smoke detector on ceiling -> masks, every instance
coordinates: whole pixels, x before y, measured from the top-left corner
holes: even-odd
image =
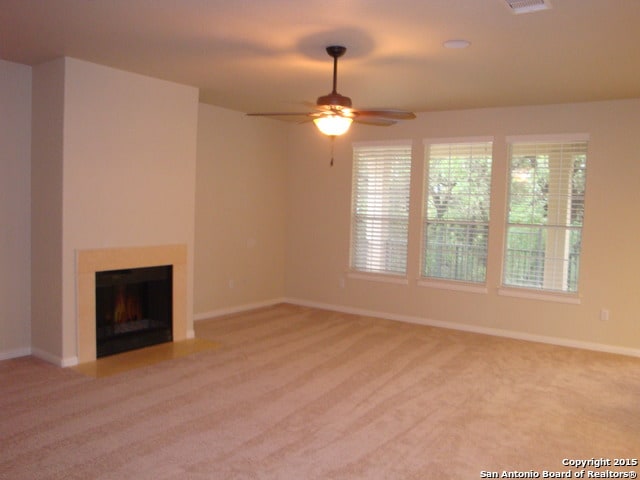
[[[515,14],[529,13],[539,11],[546,10],[551,8],[550,0],[505,0],[506,3],[510,10]]]

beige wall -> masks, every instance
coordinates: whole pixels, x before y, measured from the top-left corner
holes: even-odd
[[[417,120],[386,128],[356,125],[347,136],[336,140],[335,167],[329,167],[329,140],[321,137],[308,125],[295,126],[290,135],[288,165],[286,292],[292,300],[356,311],[379,312],[395,318],[509,335],[623,352],[640,351],[640,297],[636,291],[639,284],[640,252],[637,247],[640,236],[640,224],[634,221],[640,201],[640,134],[640,99],[599,103],[457,111],[420,114]],[[590,135],[588,162],[586,207],[580,282],[580,305],[498,295],[506,204],[506,179],[507,149],[504,136],[527,134],[555,134],[560,133],[586,133]],[[423,138],[484,136],[494,136],[494,178],[488,273],[488,293],[482,294],[438,289],[418,286],[421,233],[421,197],[424,149]],[[414,146],[410,232],[408,286],[352,278],[347,275],[350,227],[351,142],[382,139],[411,139]],[[599,319],[602,307],[610,310],[610,319],[606,322]]]
[[[195,312],[197,318],[205,318],[214,314],[272,301],[284,296],[285,205],[286,197],[286,124],[264,119],[250,118],[237,112],[202,104],[199,111],[196,196]]]
[[[78,250],[115,247],[178,244],[186,244],[188,249],[189,293],[188,312],[193,312],[192,277],[193,268],[195,175],[198,91],[194,88],[67,58],[54,61],[55,66],[62,64],[64,96],[52,91],[56,103],[63,99],[62,163],[52,172],[54,179],[61,175],[63,188],[60,193],[58,180],[51,187],[43,180],[41,188],[51,192],[51,203],[45,207],[54,211],[40,248],[48,254],[58,255],[60,266],[57,282],[62,288],[60,311],[46,314],[39,307],[37,317],[34,309],[33,324],[49,334],[50,342],[36,345],[47,358],[64,364],[73,363],[77,354],[76,329],[75,255]],[[43,299],[41,304],[55,304],[42,284],[33,287]],[[61,234],[61,246],[57,252],[44,245],[50,237]],[[53,82],[57,86],[60,78],[52,82],[42,77],[37,66],[33,78],[50,88]],[[42,172],[45,164],[34,159],[34,170]],[[43,116],[51,113],[46,107],[38,107]],[[187,327],[192,329],[192,317],[190,313]],[[55,290],[50,295],[59,295]]]
[[[21,65],[0,60],[0,322],[0,359],[30,353],[30,162],[31,122],[31,68]]]
[[[16,235],[0,245],[3,264],[0,279],[1,304],[0,355],[10,356],[31,350],[64,364],[76,355],[75,335],[74,258],[77,249],[186,243],[195,281],[190,276],[189,310],[199,318],[282,299],[348,310],[382,314],[389,317],[586,346],[636,352],[640,351],[640,297],[636,293],[640,256],[636,247],[640,226],[633,222],[639,204],[640,100],[565,105],[425,113],[416,120],[388,128],[355,125],[350,134],[335,141],[335,165],[330,168],[331,144],[310,125],[288,125],[198,103],[195,89],[71,59],[59,59],[33,68],[32,100],[25,82],[30,82],[30,68],[1,62],[0,99],[16,114],[2,134],[2,214]],[[576,305],[498,295],[506,197],[506,135],[586,132],[590,135],[587,198],[580,283],[581,303]],[[494,179],[487,294],[417,287],[424,137],[494,136]],[[414,145],[408,286],[348,277],[352,141],[411,139]],[[28,204],[29,135],[31,132],[31,217]],[[9,281],[8,270],[25,271],[16,284]],[[29,329],[29,261],[31,265],[31,333]],[[609,322],[598,319],[602,307],[610,311]],[[29,252],[29,217],[31,221],[31,258]]]
[[[65,68],[64,59],[58,59],[33,68],[32,113],[31,203],[31,313],[32,347],[33,353],[57,362],[62,360],[62,229],[63,149],[64,85]]]

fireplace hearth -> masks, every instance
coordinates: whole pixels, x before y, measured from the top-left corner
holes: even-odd
[[[173,269],[171,265],[103,271],[95,272],[96,303],[96,357],[102,357],[148,346],[172,341],[172,285]]]

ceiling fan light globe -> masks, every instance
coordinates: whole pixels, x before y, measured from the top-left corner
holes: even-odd
[[[345,117],[337,115],[324,115],[314,119],[313,122],[320,131],[322,133],[329,136],[338,136],[346,133],[349,129],[353,119],[349,117]]]

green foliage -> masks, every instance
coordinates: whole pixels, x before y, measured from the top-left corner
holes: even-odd
[[[532,153],[512,156],[510,174],[510,194],[504,279],[504,284],[539,288],[548,288],[566,291],[577,291],[579,256],[581,248],[581,229],[584,213],[584,199],[586,172],[586,154],[571,151],[583,145],[564,145],[545,145],[539,148],[545,153],[533,153],[534,147],[524,147]],[[547,241],[551,234],[554,241]]]
[[[425,249],[423,272],[425,276],[475,282],[483,282],[486,276],[486,263],[489,215],[490,211],[491,155],[484,148],[480,154],[473,154],[470,146],[469,151],[459,155],[448,153],[444,155],[432,154],[429,159],[426,207],[427,218],[424,229]]]
[[[427,216],[429,220],[451,221],[460,220],[485,223],[489,221],[489,216],[491,172],[491,156],[483,158],[437,158],[431,158],[429,164],[429,180],[427,200]]]

